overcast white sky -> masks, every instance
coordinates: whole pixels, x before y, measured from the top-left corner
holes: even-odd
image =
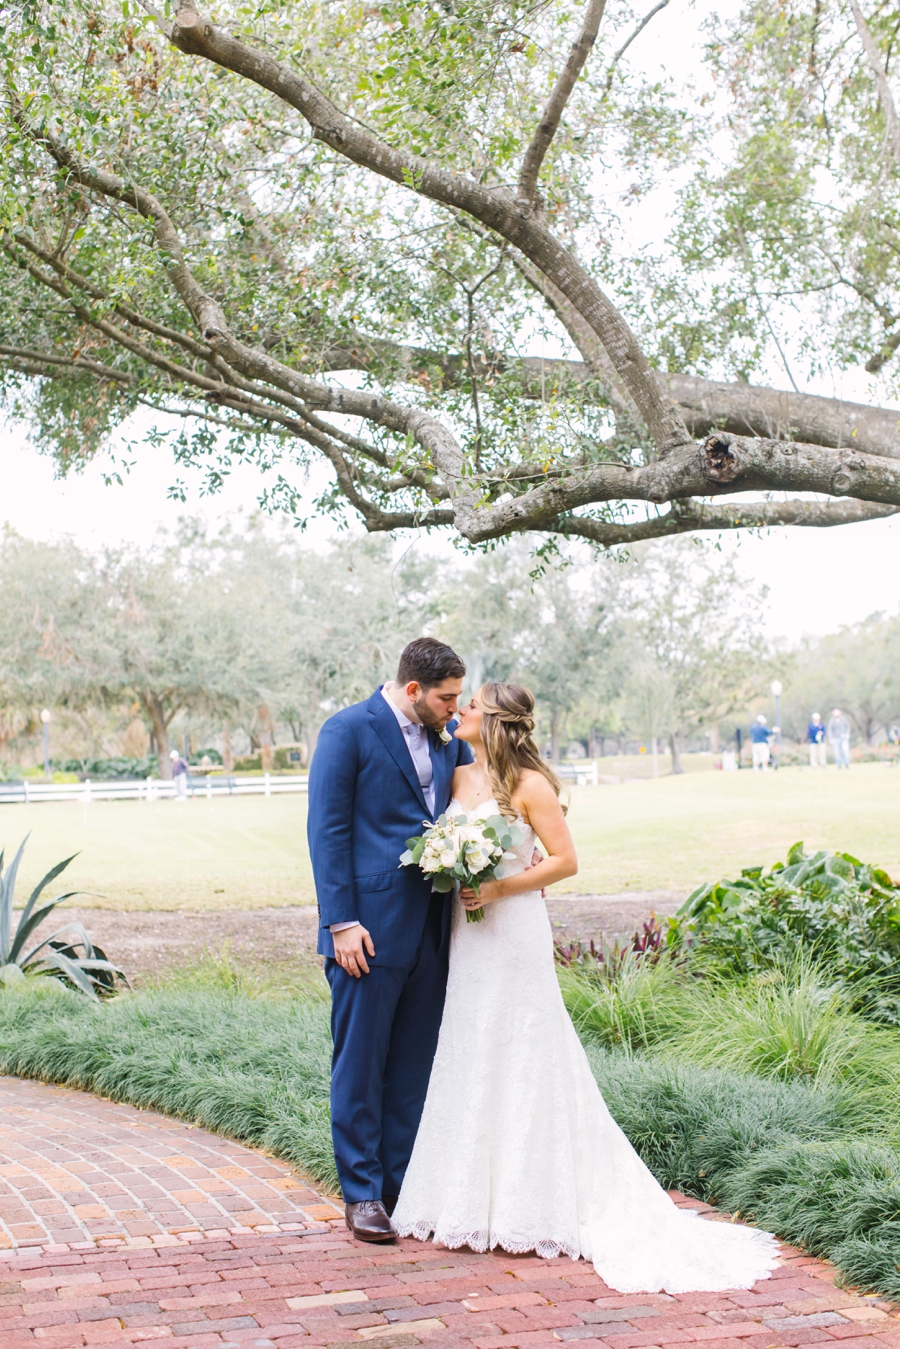
[[[183,514],[198,515],[213,524],[255,508],[261,480],[254,469],[239,469],[217,497],[200,498],[196,477],[187,506],[167,499],[167,489],[176,475],[168,452],[145,446],[124,486],[105,486],[99,463],[65,481],[56,480],[52,463],[35,452],[19,430],[0,426],[0,518],[26,537],[52,539],[66,533],[90,548],[125,541],[148,545],[160,527],[172,528]],[[763,582],[770,588],[768,610],[759,617],[771,635],[790,637],[830,631],[880,610],[896,612],[900,606],[900,517],[890,520],[829,530],[801,529],[771,531],[762,537],[742,535],[724,539],[722,547],[736,550],[748,583]],[[715,7],[724,12],[737,0],[670,1],[630,51],[646,70],[699,76],[700,22]],[[835,387],[820,383],[808,391],[870,401],[865,377]],[[305,535],[310,546],[323,546],[332,531],[328,525],[316,524]],[[663,222],[641,217],[641,232],[649,234]],[[188,483],[192,486],[191,474],[180,473]],[[423,542],[419,547],[434,548],[435,543]]]

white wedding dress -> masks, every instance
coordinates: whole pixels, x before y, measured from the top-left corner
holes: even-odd
[[[421,1124],[393,1220],[397,1234],[482,1252],[498,1246],[509,1252],[586,1258],[609,1287],[624,1293],[708,1291],[747,1288],[768,1275],[778,1261],[775,1237],[753,1228],[705,1220],[677,1208],[644,1165],[608,1111],[563,1002],[555,975],[550,922],[539,890],[487,904],[483,922],[468,923],[461,903],[454,906],[446,1005]],[[518,874],[531,862],[535,834],[528,828],[512,859],[504,863],[502,875]],[[498,813],[492,800],[467,816]],[[453,801],[447,814],[465,812]]]

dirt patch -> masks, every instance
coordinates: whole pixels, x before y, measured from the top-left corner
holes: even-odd
[[[201,912],[179,911],[143,911],[121,912],[93,909],[63,909],[44,927],[43,936],[59,926],[64,912],[67,920],[81,922],[91,936],[135,983],[146,982],[209,955],[227,951],[236,961],[264,965],[292,965],[309,961],[315,954],[318,912],[312,905],[263,909]],[[568,894],[549,898],[548,907],[556,939],[568,942],[608,936],[630,936],[654,912],[660,917],[674,912],[684,897],[664,890],[605,896]]]

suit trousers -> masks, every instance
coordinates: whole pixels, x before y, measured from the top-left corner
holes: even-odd
[[[332,993],[332,1046],[331,1117],[334,1154],[345,1203],[399,1195],[420,1121],[437,1044],[446,992],[449,941],[444,922],[445,895],[431,895],[426,923],[413,962],[402,966],[382,966],[370,963],[369,972],[355,979],[329,957],[324,968]]]

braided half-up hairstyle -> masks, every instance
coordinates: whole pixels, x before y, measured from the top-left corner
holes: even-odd
[[[481,737],[485,747],[489,777],[500,812],[507,818],[515,819],[518,813],[512,804],[512,798],[518,787],[523,770],[533,769],[545,777],[559,797],[562,788],[559,779],[542,757],[534,740],[534,698],[529,689],[517,684],[488,681],[479,692],[482,711]]]

